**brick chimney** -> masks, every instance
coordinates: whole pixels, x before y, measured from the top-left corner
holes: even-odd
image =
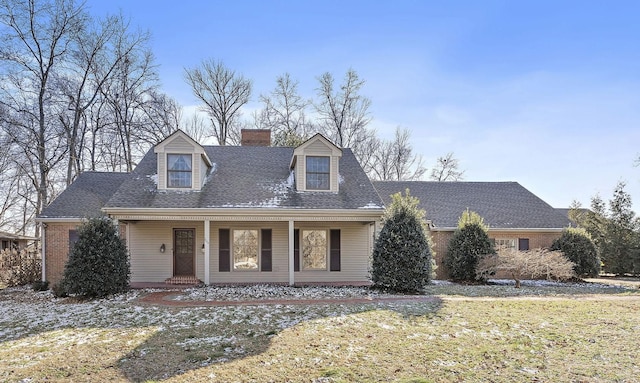
[[[271,146],[271,129],[241,129],[241,146]]]

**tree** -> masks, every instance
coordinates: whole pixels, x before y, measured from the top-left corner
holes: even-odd
[[[457,281],[464,281],[469,282],[482,281],[482,278],[476,274],[476,268],[482,258],[495,253],[494,247],[490,240],[485,227],[477,222],[467,222],[460,228],[455,231],[449,243],[447,251],[444,257],[443,262],[449,274],[450,279]],[[459,222],[465,222],[466,218],[460,217]]]
[[[195,96],[204,103],[202,110],[209,115],[213,128],[213,134],[220,145],[226,145],[231,132],[241,113],[240,108],[248,102],[251,94],[252,82],[224,66],[223,62],[210,59],[202,62],[200,67],[185,69],[185,79],[192,89]]]
[[[501,271],[509,273],[515,281],[515,288],[520,288],[522,279],[526,278],[535,279],[539,279],[543,278],[549,280],[554,279],[562,281],[570,279],[574,277],[574,264],[570,261],[559,251],[550,251],[546,249],[533,249],[535,250],[521,251],[512,250],[490,255],[481,259],[477,267],[477,279],[485,279],[489,276]]]
[[[595,277],[599,275],[601,264],[597,249],[586,230],[582,229],[569,228],[563,231],[562,236],[554,241],[550,249],[553,251],[557,250],[562,252],[570,261],[574,263],[574,271],[577,276],[582,277]]]
[[[459,163],[458,159],[454,158],[452,152],[448,152],[445,157],[438,157],[436,166],[432,169],[431,176],[432,180],[441,182],[448,181],[461,181],[464,175],[464,171],[459,171]]]
[[[632,209],[632,204],[631,197],[624,189],[626,185],[624,182],[619,182],[614,191],[613,199],[609,201],[609,209],[610,213],[608,222],[605,223],[606,231],[606,235],[601,255],[604,266],[604,271],[620,275],[627,273],[632,273],[640,271],[640,270],[634,270],[634,262],[638,255],[638,250],[637,246],[638,238],[638,222],[635,218],[635,213]]]
[[[64,276],[61,282],[64,292],[88,298],[98,298],[126,291],[129,287],[130,266],[126,247],[123,240],[119,236],[114,222],[107,218],[92,218],[83,224],[79,229],[79,238],[74,246],[64,270]]]
[[[471,224],[478,224],[486,233],[490,227],[484,223],[484,219],[477,213],[474,211],[470,211],[468,207],[458,219],[458,223],[457,225],[458,229],[462,229],[465,226]]]
[[[2,93],[0,103],[7,109],[7,113],[2,116],[4,128],[23,151],[26,158],[31,162],[28,167],[31,180],[38,192],[35,203],[37,214],[48,204],[52,187],[51,172],[66,154],[66,148],[57,118],[61,113],[60,97],[53,81],[56,72],[68,57],[73,40],[81,29],[86,17],[83,7],[77,5],[72,1],[59,0],[54,2],[42,1],[1,0],[0,5],[0,22],[4,27],[1,34],[0,59],[7,69],[2,78]]]
[[[268,95],[261,95],[260,100],[263,105],[263,109],[254,115],[255,125],[262,129],[270,129],[273,133],[273,146],[297,146],[308,138],[311,125],[306,118],[306,109],[312,102],[303,98],[298,93],[298,81],[292,80],[289,74],[285,74],[277,77],[275,89]]]
[[[381,180],[419,180],[426,171],[422,161],[422,157],[413,153],[413,149],[410,142],[410,130],[397,127],[395,133],[394,141],[380,141],[376,139],[369,141],[374,145],[369,151],[372,155],[372,159],[366,158],[362,165],[364,169],[372,179]]]
[[[424,218],[425,212],[418,208],[419,200],[411,196],[408,188],[404,197],[399,193],[392,195],[392,203],[387,207],[383,219],[383,227],[375,243],[372,258],[372,281],[376,287],[405,292],[419,292],[430,282],[432,259]]]

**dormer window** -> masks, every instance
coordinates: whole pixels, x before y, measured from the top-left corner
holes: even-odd
[[[192,154],[167,154],[167,171],[168,187],[173,188],[192,188]]]
[[[311,190],[330,190],[330,157],[322,156],[306,156],[306,189]]]

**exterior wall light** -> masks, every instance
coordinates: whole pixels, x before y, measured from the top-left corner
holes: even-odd
[[[160,247],[160,252],[163,253],[165,252],[165,244],[163,243]]]

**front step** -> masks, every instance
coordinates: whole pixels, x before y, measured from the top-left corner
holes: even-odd
[[[194,276],[175,276],[165,280],[165,284],[174,285],[198,285],[202,284],[202,281],[201,281]]]

